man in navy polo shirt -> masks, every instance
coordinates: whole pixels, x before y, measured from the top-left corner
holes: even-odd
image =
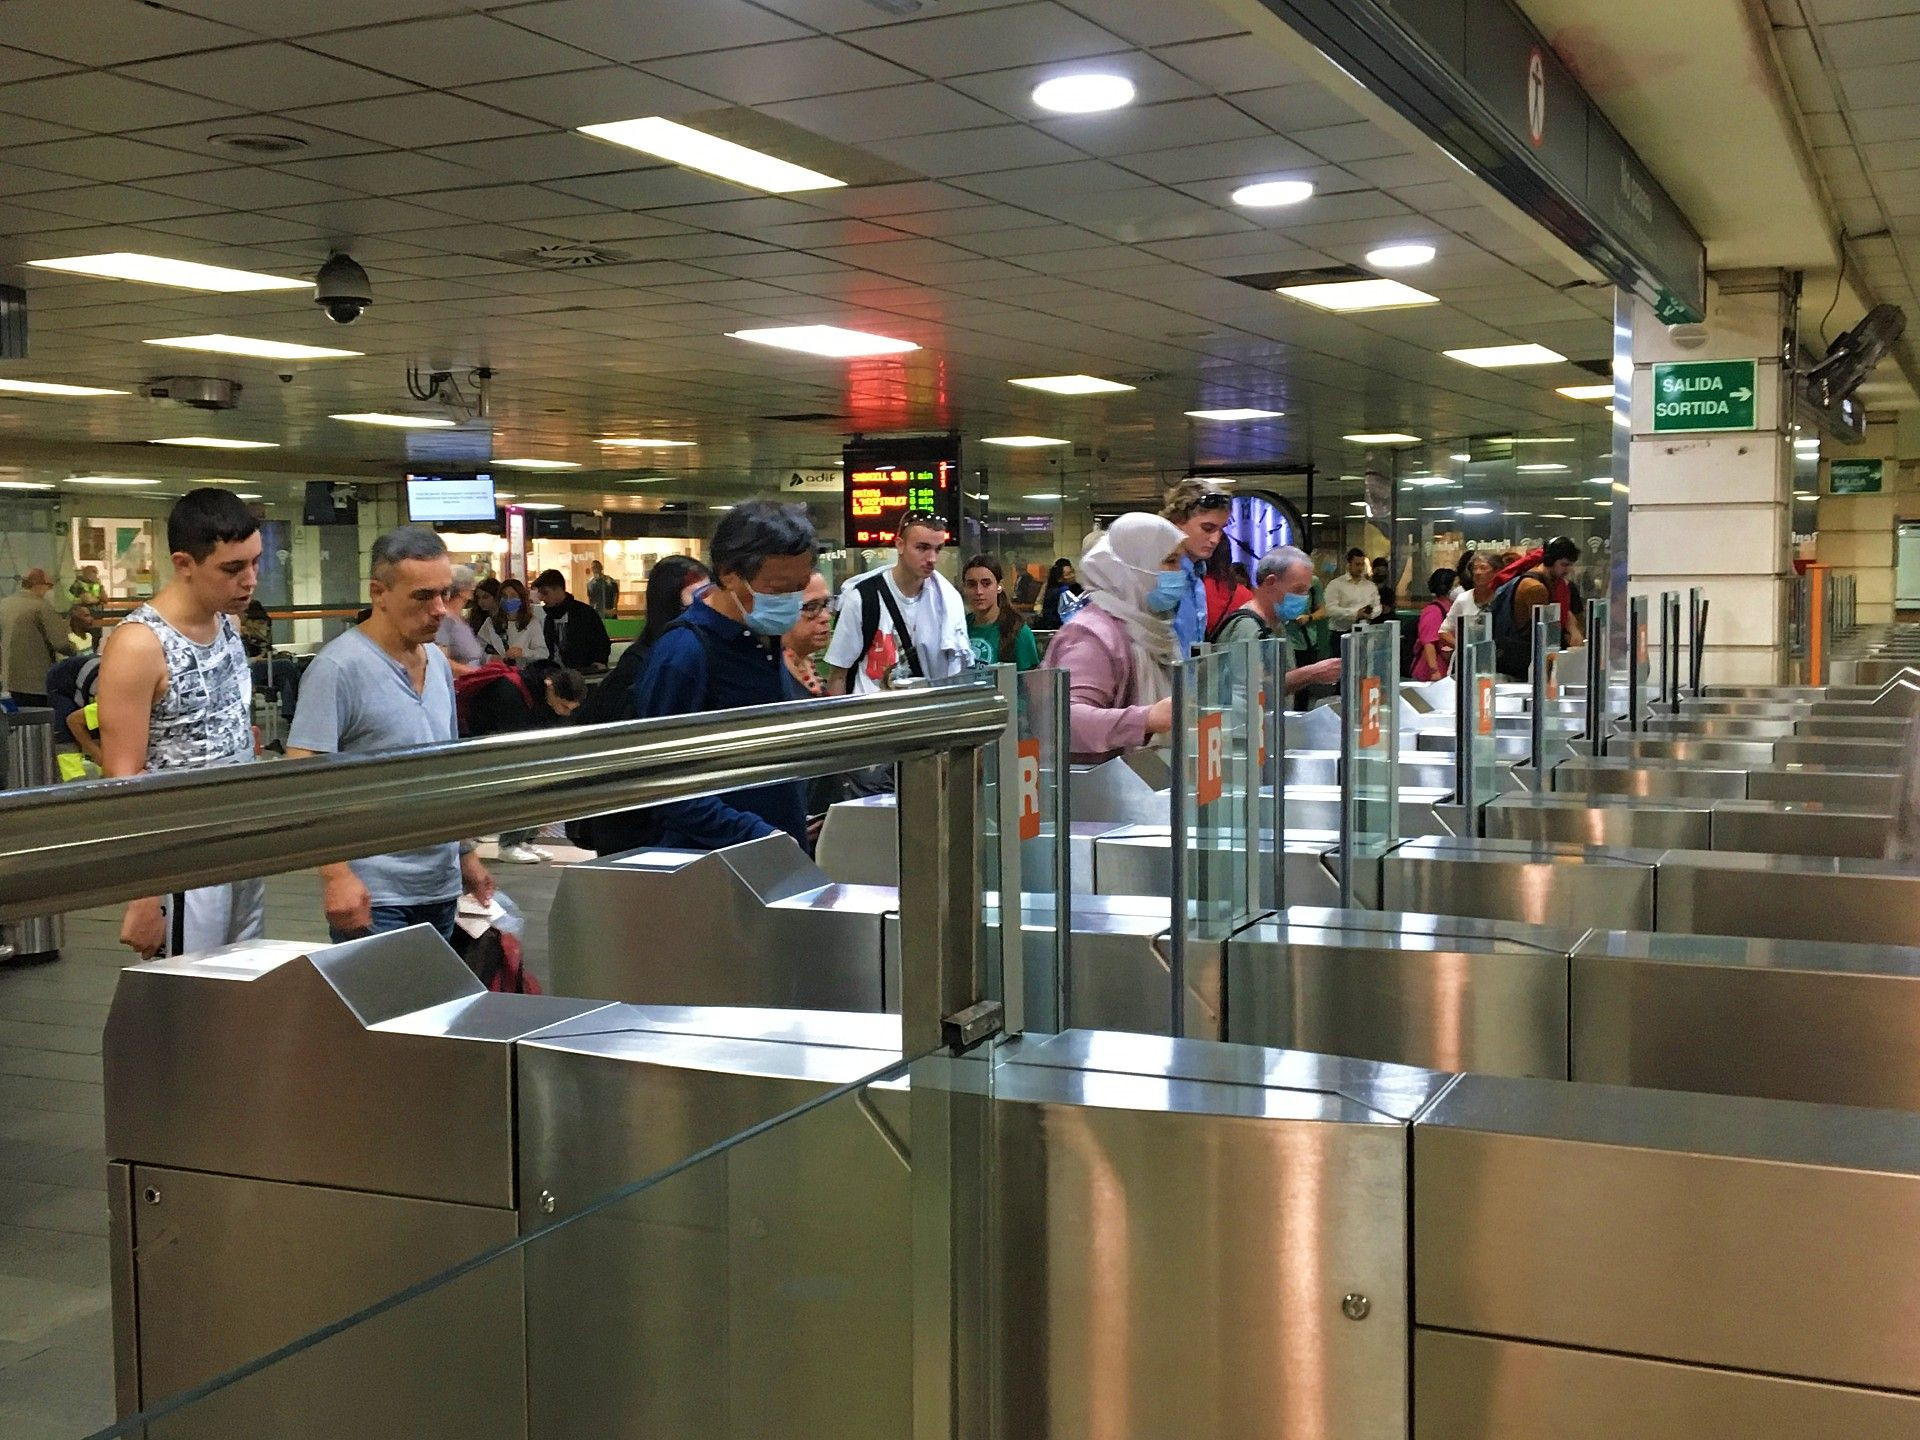
[[[713,581],[659,637],[634,688],[637,716],[683,715],[787,700],[781,639],[798,619],[804,591],[813,573],[817,539],[803,507],[755,499],[733,507],[719,523],[711,543]],[[791,780],[659,806],[663,846],[711,850],[784,831],[805,843],[807,822],[804,783]]]

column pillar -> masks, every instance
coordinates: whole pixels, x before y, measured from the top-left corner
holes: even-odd
[[[1791,571],[1792,441],[1790,386],[1782,382],[1781,339],[1795,319],[1796,301],[1785,276],[1776,271],[1724,273],[1710,278],[1705,327],[1690,327],[1696,344],[1681,344],[1645,303],[1635,300],[1629,489],[1614,500],[1630,505],[1628,591],[1634,595],[1701,587],[1711,607],[1702,677],[1709,683],[1777,683],[1785,678],[1786,586]],[[1656,405],[1675,398],[1657,396],[1655,367],[1669,362],[1754,361],[1751,429],[1666,430],[1674,417],[1656,418]],[[1702,402],[1722,398],[1709,391],[1685,396]],[[1746,401],[1732,400],[1739,419]]]
[[[1893,619],[1895,554],[1901,483],[1897,428],[1893,423],[1869,424],[1861,445],[1843,446],[1827,440],[1822,446],[1815,558],[1839,576],[1851,576],[1856,582],[1856,622],[1862,625],[1890,623]],[[1881,489],[1874,493],[1834,493],[1833,463],[1851,460],[1879,461],[1881,470]]]

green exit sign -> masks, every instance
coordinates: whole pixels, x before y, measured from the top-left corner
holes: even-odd
[[[1739,431],[1755,429],[1757,361],[1743,360],[1661,363],[1653,365],[1654,407],[1653,432],[1706,431]]]
[[[1829,493],[1836,495],[1876,494],[1882,491],[1883,461],[1879,459],[1837,459],[1829,462]]]

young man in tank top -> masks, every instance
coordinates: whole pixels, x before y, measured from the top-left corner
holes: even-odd
[[[257,585],[261,544],[258,521],[236,494],[209,486],[189,492],[174,505],[166,524],[173,576],[161,591],[114,629],[103,650],[97,696],[105,776],[116,777],[200,769],[250,762],[256,754],[251,719],[252,677],[235,616],[243,614]],[[259,937],[264,923],[264,881],[257,878],[132,901],[122,922],[121,941],[144,959],[195,953]]]

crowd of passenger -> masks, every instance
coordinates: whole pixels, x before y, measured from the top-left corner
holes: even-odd
[[[428,528],[398,527],[371,545],[367,604],[349,627],[304,662],[274,647],[273,618],[256,596],[261,542],[257,517],[233,492],[206,486],[182,497],[166,521],[171,576],[100,640],[103,593],[94,567],[79,572],[64,613],[50,603],[51,577],[35,568],[0,606],[0,670],[17,705],[52,705],[69,751],[62,774],[116,777],[247,764],[263,754],[252,704],[258,690],[283,721],[286,758],[372,754],[449,740],[882,691],[943,681],[975,666],[1039,667],[1043,650],[1029,616],[1050,634],[1044,661],[1067,675],[1073,760],[1090,763],[1156,743],[1173,728],[1173,666],[1202,647],[1284,635],[1297,658],[1285,687],[1302,698],[1330,694],[1339,681],[1338,635],[1396,610],[1384,573],[1353,549],[1345,573],[1323,586],[1309,554],[1287,544],[1271,548],[1248,569],[1227,555],[1228,496],[1194,479],[1172,487],[1159,513],[1125,513],[1091,537],[1081,557],[1021,572],[1013,595],[995,556],[971,555],[951,582],[939,569],[949,526],[930,512],[902,516],[891,561],[834,589],[816,566],[819,543],[804,507],[759,499],[732,506],[714,529],[707,562],[670,555],[650,571],[641,630],[616,659],[605,622],[618,588],[597,568],[580,600],[557,569],[522,580],[476,575]],[[708,850],[781,832],[810,845],[828,803],[890,785],[886,768],[816,782],[776,782],[577,822],[565,831],[570,842],[601,852],[653,844]],[[344,861],[321,870],[325,920],[337,940],[424,923],[451,937],[461,895],[487,901],[495,885],[474,841]],[[1465,619],[1492,610],[1516,630],[1539,604],[1562,603],[1569,642],[1579,634],[1567,573],[1578,549],[1561,538],[1526,556],[1469,555],[1432,573],[1409,643],[1413,678],[1434,681],[1448,674]],[[143,957],[206,949],[259,935],[264,890],[253,880],[136,901],[126,909],[122,940]],[[498,858],[513,863],[549,859],[530,827],[498,836]]]

